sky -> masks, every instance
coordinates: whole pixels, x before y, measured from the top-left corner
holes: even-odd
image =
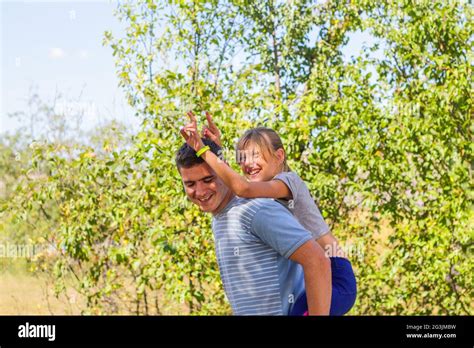
[[[81,108],[85,112],[83,124],[85,128],[106,122],[106,120],[116,119],[128,124],[137,124],[133,111],[127,104],[116,77],[112,48],[102,46],[103,31],[110,30],[115,34],[123,33],[122,24],[112,15],[117,3],[107,0],[74,2],[70,1],[1,1],[1,20],[1,85],[0,132],[11,131],[19,126],[17,121],[8,117],[10,113],[17,111],[26,111],[29,92],[31,88],[35,89],[43,101],[51,101],[59,91],[63,96],[62,109]]]
[[[92,0],[74,1],[60,0],[50,1],[28,0],[24,1],[0,0],[0,35],[1,39],[0,52],[0,85],[1,89],[0,108],[0,132],[11,132],[22,125],[15,119],[7,116],[14,112],[28,110],[27,102],[31,89],[35,90],[43,101],[50,102],[59,91],[63,96],[62,107],[66,110],[76,107],[85,111],[83,123],[84,130],[103,124],[108,120],[116,119],[132,127],[138,127],[139,121],[125,99],[124,94],[118,85],[111,48],[102,46],[103,32],[109,29],[116,36],[123,36],[124,27],[113,14],[118,1],[110,0]],[[349,45],[342,51],[348,56],[359,51],[364,41],[371,42],[371,37],[364,32],[352,35]]]

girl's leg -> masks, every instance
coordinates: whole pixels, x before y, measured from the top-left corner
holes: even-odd
[[[330,313],[331,316],[338,316],[343,315],[349,311],[353,306],[355,302],[357,293],[356,279],[350,262],[348,259],[340,257],[330,257],[331,262],[332,280],[332,295]]]
[[[303,292],[303,293],[296,301],[290,313],[290,316],[303,316],[308,310],[306,294],[306,292]]]
[[[348,259],[340,257],[330,257],[331,262],[332,280],[332,293],[330,313],[331,316],[339,316],[343,315],[349,311],[355,303],[357,291],[355,276],[350,262]],[[308,310],[306,294],[305,291],[296,301],[290,314],[290,316],[303,316]]]

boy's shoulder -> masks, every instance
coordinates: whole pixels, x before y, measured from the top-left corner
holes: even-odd
[[[250,210],[260,209],[260,208],[270,204],[275,201],[274,200],[269,198],[245,198],[237,197],[237,198],[233,205],[229,211]]]
[[[283,208],[280,203],[275,200],[271,198],[254,198],[250,199],[238,197],[236,199],[233,203],[229,210],[227,211],[226,215],[244,215],[248,218],[253,218],[260,211],[268,209],[276,209]]]

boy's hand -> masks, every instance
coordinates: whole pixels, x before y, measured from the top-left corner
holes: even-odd
[[[189,146],[191,146],[196,152],[200,150],[204,145],[201,138],[199,133],[197,130],[197,122],[195,116],[193,112],[189,111],[187,114],[191,122],[186,125],[179,130],[181,134]]]
[[[206,112],[206,116],[208,124],[207,126],[204,126],[202,131],[203,137],[207,138],[213,141],[218,145],[222,147],[221,141],[220,136],[221,138],[221,134],[219,130],[216,125],[215,125],[209,112]]]

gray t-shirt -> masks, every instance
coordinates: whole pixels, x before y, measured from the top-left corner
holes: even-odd
[[[318,239],[329,232],[329,227],[324,220],[305,183],[295,172],[281,172],[273,178],[283,182],[287,185],[293,196],[290,201],[279,199],[278,201],[286,206],[294,215],[304,228],[311,232],[314,238]]]
[[[219,269],[225,292],[235,315],[288,315],[297,299],[304,291],[304,276],[302,266],[288,259],[292,254],[307,241],[312,239],[311,234],[305,230],[292,214],[283,206],[274,200],[262,198],[256,199],[246,199],[235,196],[224,209],[213,217],[212,226],[215,242],[216,253]]]

